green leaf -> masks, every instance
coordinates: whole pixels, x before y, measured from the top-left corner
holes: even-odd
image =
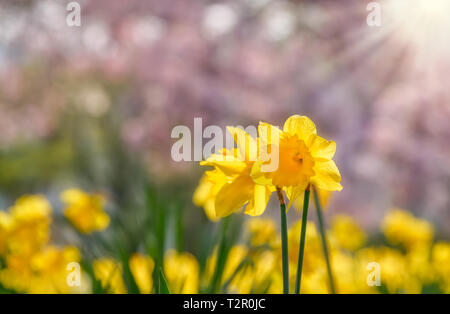
[[[161,294],[170,294],[170,291],[167,284],[166,278],[165,278],[163,270],[160,268],[159,272],[158,281],[158,293]]]
[[[123,275],[127,289],[130,294],[139,294],[140,292],[134,277],[131,272],[129,265],[129,260],[130,256],[125,253],[124,254],[122,251],[120,255],[123,267],[124,268]]]
[[[231,246],[227,241],[227,236],[228,226],[230,223],[230,217],[227,217],[222,220],[221,224],[220,237],[220,243],[218,249],[217,256],[217,260],[213,277],[210,286],[210,293],[217,293],[220,288],[220,285],[222,280],[222,276],[228,256],[229,251]]]

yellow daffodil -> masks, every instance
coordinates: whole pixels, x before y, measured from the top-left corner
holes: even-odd
[[[164,260],[164,270],[169,287],[170,293],[187,294],[198,293],[199,277],[199,265],[195,257],[191,254],[186,252],[180,253],[170,249],[165,255]]]
[[[360,248],[364,243],[366,239],[366,236],[364,232],[356,223],[351,217],[343,215],[338,215],[334,217],[332,222],[331,237],[336,240],[337,244],[342,248],[347,250],[354,251]]]
[[[357,251],[357,258],[362,269],[366,269],[368,264],[372,262],[378,263],[381,271],[381,283],[385,286],[389,293],[419,293],[421,288],[420,284],[417,278],[411,275],[409,272],[407,260],[401,252],[387,247],[371,247]]]
[[[250,242],[253,246],[257,246],[264,245],[272,243],[276,238],[276,233],[277,231],[275,223],[272,219],[266,218],[261,218],[257,217],[248,220],[247,225],[247,231],[250,236]]]
[[[325,269],[325,263],[323,257],[322,249],[322,245],[320,239],[319,234],[313,222],[309,221],[307,226],[306,233],[306,241],[304,258],[303,265],[303,274],[313,273],[318,267]],[[290,266],[293,270],[291,273],[293,277],[290,279],[295,279],[295,274],[294,270],[298,261],[299,244],[300,238],[301,227],[301,223],[297,222],[290,228],[288,232],[289,256]]]
[[[123,279],[122,274],[122,265],[117,261],[113,259],[109,258],[102,258],[100,259],[94,260],[92,265],[93,267],[95,277],[99,280],[102,286],[108,293],[119,294],[123,294],[127,292]]]
[[[238,148],[228,150],[224,149],[222,154],[214,154],[205,161],[201,162],[201,165],[208,166],[212,166],[221,171],[226,177],[226,182],[219,181],[220,188],[215,195],[214,209],[217,217],[225,217],[238,210],[247,204],[245,211],[247,215],[257,216],[263,213],[273,189],[272,187],[255,183],[252,179],[250,175],[251,170],[257,158],[258,145],[258,141],[252,137],[242,129],[228,126],[228,130],[235,140]]]
[[[246,265],[241,265],[248,254],[248,248],[242,245],[235,245],[229,250],[222,275],[221,284],[229,283],[228,290],[232,293],[250,293],[250,290],[252,282],[252,271]],[[212,255],[208,258],[206,268],[208,283],[212,280],[217,264],[217,248],[215,248]]]
[[[152,258],[138,253],[134,253],[130,258],[129,263],[130,270],[135,280],[140,292],[144,294],[150,294],[152,289],[153,283],[153,278],[152,276],[154,268],[154,262]]]
[[[302,194],[309,184],[313,185],[317,188],[329,191],[339,191],[343,188],[340,183],[341,177],[338,168],[332,159],[335,153],[336,145],[335,141],[328,141],[317,135],[316,127],[312,121],[305,116],[293,115],[287,119],[282,130],[267,123],[260,123],[258,129],[260,139],[262,148],[259,161],[254,164],[251,173],[254,180],[261,184],[268,183],[282,188],[286,187],[290,189],[287,196],[291,199],[296,199]],[[271,155],[273,159],[278,157],[278,166],[268,171],[264,171],[263,166],[273,163],[273,160],[267,160],[266,153]]]
[[[70,263],[80,263],[81,255],[77,248],[73,246],[67,246],[63,248],[59,248],[51,245],[41,250],[32,257],[30,261],[30,267],[35,275],[33,284],[30,289],[30,293],[63,293],[86,292],[90,290],[90,282],[88,282],[86,277],[81,277],[82,275],[81,270],[79,274],[80,280],[80,286],[69,286],[67,283],[68,274],[67,267]]]
[[[61,198],[66,205],[64,212],[65,217],[82,233],[88,234],[94,231],[100,231],[105,229],[109,223],[109,217],[103,210],[105,200],[103,196],[99,194],[90,195],[78,189],[68,189],[61,194]]]
[[[0,257],[6,253],[7,247],[7,241],[8,237],[12,224],[12,218],[10,214],[3,211],[0,211]]]
[[[35,252],[49,241],[49,229],[51,221],[51,207],[48,201],[41,195],[27,195],[19,198],[14,205],[9,210],[12,218],[12,222],[7,242],[9,251],[13,254],[29,255]]]
[[[434,232],[433,227],[429,222],[415,217],[409,212],[396,208],[394,208],[386,215],[383,221],[383,230],[387,240],[393,244],[399,244],[409,249],[417,245],[428,245],[432,241]]]
[[[437,277],[442,290],[446,293],[450,293],[450,243],[446,242],[438,242],[433,246],[431,256],[431,260],[432,266]]]
[[[68,246],[61,248],[50,245],[39,250],[31,256],[15,255],[8,255],[6,259],[6,268],[0,272],[0,281],[2,285],[8,288],[19,292],[34,293],[86,293],[91,291],[91,283],[89,278],[79,268],[80,273],[76,274],[80,278],[79,285],[68,285],[67,281],[69,272],[67,268],[70,263],[79,263],[81,256],[79,250],[72,246]]]

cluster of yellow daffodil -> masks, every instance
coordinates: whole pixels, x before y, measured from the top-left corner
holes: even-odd
[[[407,211],[392,209],[384,219],[381,227],[384,235],[383,245],[367,245],[368,237],[351,217],[340,215],[334,217],[327,232],[331,264],[337,293],[420,293],[428,290],[450,293],[450,242],[434,242],[434,230],[431,224],[415,217]],[[59,293],[92,292],[92,280],[83,272],[80,287],[68,284],[67,279],[71,269],[66,268],[70,263],[82,261],[81,252],[74,246],[58,247],[50,242],[51,207],[48,201],[41,195],[28,195],[18,199],[8,212],[0,211],[0,286],[13,291],[32,293]],[[283,293],[283,274],[280,259],[282,252],[281,237],[277,232],[275,221],[270,218],[252,217],[246,221],[244,241],[229,248],[220,277],[218,292],[235,293]],[[170,293],[196,293],[208,291],[215,276],[218,257],[218,246],[210,255],[202,268],[192,253],[169,250],[165,253],[162,267]],[[309,221],[307,229],[301,293],[329,293],[330,289],[320,235],[313,222]],[[92,260],[92,268],[95,279],[99,281],[104,291],[110,293],[128,293],[124,275],[124,266],[121,261],[106,257]],[[135,252],[127,262],[140,293],[156,293],[153,280],[156,269],[154,260],[150,256]],[[288,229],[289,249],[288,263],[293,275],[297,264],[301,226],[299,221]],[[80,217],[96,217],[86,213],[88,207],[85,202],[66,202],[65,211],[72,209],[75,203],[84,204],[75,221],[79,221]],[[381,287],[374,284],[373,269],[367,266],[377,262]],[[98,197],[79,191],[84,198]],[[91,211],[96,212],[100,209],[94,201]],[[296,279],[292,274],[289,278],[291,287]],[[67,191],[61,194],[66,201]],[[88,229],[77,228],[80,232]]]
[[[66,246],[60,247],[52,244],[50,230],[52,218],[52,206],[43,195],[26,195],[19,198],[7,212],[0,210],[0,259],[2,263],[0,270],[0,284],[7,289],[20,292],[41,293],[56,293],[85,292],[89,291],[90,284],[78,285],[67,285],[67,279],[70,263],[80,263],[81,255],[79,249],[73,246]],[[102,208],[102,198],[98,195],[90,195],[76,189],[71,189],[63,192],[61,198],[67,205],[64,211],[66,217],[81,233],[89,233],[95,230],[103,230],[109,224],[109,218]],[[82,281],[88,284],[88,279]]]
[[[40,293],[74,292],[79,291],[80,287],[71,287],[67,285],[66,280],[67,273],[66,268],[70,262],[79,262],[81,257],[79,250],[72,246],[58,247],[50,243],[51,205],[42,195],[28,195],[18,199],[8,212],[0,211],[0,257],[5,265],[0,270],[0,284],[6,288],[21,292]]]
[[[441,242],[433,243],[433,228],[428,222],[414,217],[406,211],[393,208],[383,220],[383,227],[386,243],[382,245],[366,246],[367,236],[351,217],[342,215],[334,217],[328,234],[329,246],[337,293],[420,293],[431,287],[445,293],[450,293],[450,243]],[[281,249],[281,239],[277,235],[275,221],[269,218],[254,217],[247,220],[245,238],[245,243],[233,246],[229,251],[221,277],[220,291],[228,293],[283,293],[282,268],[280,261]],[[166,253],[164,261],[164,270],[171,293],[197,293],[205,290],[212,281],[217,263],[217,248],[208,259],[205,268],[201,271],[196,258],[188,253],[179,253],[171,250]],[[302,293],[329,293],[328,278],[319,235],[314,223],[310,221],[307,229]],[[142,293],[152,293],[152,273],[154,269],[154,262],[150,257],[137,253],[130,258],[130,269]],[[110,292],[121,293],[126,292],[121,273],[121,266],[119,262],[111,260],[102,260],[94,264],[104,285],[111,287]],[[290,248],[289,265],[292,269],[296,268],[300,227],[300,223],[296,223],[288,231]],[[380,271],[379,276],[381,286],[377,286],[373,274],[374,269],[367,266],[377,262]],[[291,283],[295,282],[295,276],[291,276]]]

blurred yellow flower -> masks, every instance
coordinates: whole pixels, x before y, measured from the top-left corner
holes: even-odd
[[[8,236],[7,245],[10,253],[12,254],[31,255],[49,241],[49,229],[51,221],[51,206],[47,200],[42,195],[26,195],[19,198],[9,210],[12,218],[12,222]]]
[[[248,254],[248,248],[242,245],[235,245],[229,250],[223,271],[221,281],[222,286],[223,285],[228,282],[228,292],[233,293],[249,293],[252,286],[253,276],[253,272],[248,266],[243,264],[244,260]],[[215,248],[212,255],[208,258],[206,266],[207,278],[208,283],[212,280],[217,264],[217,248]]]
[[[432,225],[426,221],[415,217],[409,212],[396,208],[392,208],[384,218],[382,227],[387,240],[391,243],[403,245],[405,248],[409,249],[417,245],[429,245],[433,239],[434,230]]]
[[[306,231],[305,250],[303,264],[303,274],[313,273],[318,268],[325,266],[322,249],[321,241],[314,222],[308,221]],[[297,266],[299,247],[301,227],[301,222],[297,221],[288,231],[289,257],[290,267],[293,271],[291,273],[292,280],[295,280],[295,270]]]
[[[80,272],[80,286],[68,286],[67,281],[69,273],[67,267],[71,262],[79,263],[81,256],[77,248],[70,246],[59,248],[51,245],[42,248],[31,256],[15,255],[8,255],[6,259],[6,268],[0,271],[0,281],[2,285],[8,288],[19,292],[34,293],[86,293],[91,291],[91,283],[89,278],[82,272]]]
[[[54,246],[48,246],[36,253],[30,260],[30,266],[33,272],[36,276],[30,290],[31,293],[63,293],[86,292],[90,290],[90,285],[86,282],[86,278],[80,281],[80,287],[72,287],[67,284],[67,275],[68,277],[67,265],[74,262],[79,263],[81,259],[81,254],[77,248],[73,246],[67,246],[63,248],[58,248]]]
[[[254,278],[253,287],[254,293],[265,293],[269,289],[274,288],[270,287],[274,284],[274,279],[273,277],[277,275],[279,270],[277,269],[278,263],[278,257],[274,250],[265,250],[261,252],[253,255],[254,263],[253,262],[254,274]],[[282,286],[281,284],[279,291],[282,292]]]
[[[8,236],[12,225],[12,217],[7,213],[3,211],[0,211],[0,257],[6,253]]]
[[[358,251],[356,257],[363,273],[369,263],[374,262],[379,263],[381,274],[381,282],[385,287],[389,293],[420,293],[421,287],[419,280],[410,274],[406,257],[398,250],[386,247],[371,247],[369,248],[365,248]]]
[[[251,174],[255,181],[262,184],[269,181],[272,184],[279,187],[291,187],[287,194],[290,200],[297,199],[310,184],[320,189],[331,191],[339,191],[343,188],[340,183],[341,177],[338,168],[332,159],[335,153],[336,145],[335,141],[328,141],[318,135],[314,123],[306,116],[293,115],[287,119],[282,130],[279,129],[267,123],[260,123],[258,129],[263,152],[267,151],[269,153],[278,151],[278,166],[274,171],[263,172],[261,169],[262,165],[269,164],[274,161],[268,160],[264,160],[263,156],[259,156],[260,160],[256,162],[252,168]]]
[[[442,289],[445,293],[450,293],[450,243],[446,242],[438,242],[433,246],[431,256],[431,261],[434,271],[438,278],[438,282],[439,282]]]
[[[337,243],[341,248],[352,251],[356,250],[363,246],[366,240],[366,236],[364,232],[356,223],[350,216],[342,215],[338,215],[333,218],[332,225],[330,236],[337,241]]]
[[[134,253],[130,258],[129,263],[130,270],[135,280],[140,292],[144,294],[148,294],[151,293],[153,285],[153,278],[152,276],[154,268],[154,262],[152,258],[138,253]]]
[[[257,216],[262,214],[266,208],[270,196],[273,190],[270,186],[266,186],[255,183],[250,176],[250,172],[254,163],[257,158],[258,145],[258,141],[243,130],[235,127],[227,127],[228,131],[233,137],[237,145],[236,149],[228,150],[224,149],[222,154],[213,154],[205,161],[199,163],[204,166],[212,166],[219,170],[226,176],[225,179],[220,181],[220,189],[217,189],[214,206],[217,217],[225,217],[238,210],[247,204],[245,213],[252,216]]]
[[[169,287],[170,293],[187,294],[198,293],[199,277],[199,265],[196,259],[192,254],[185,252],[179,253],[174,250],[170,250],[165,254],[164,261],[164,270]]]
[[[276,240],[276,233],[277,231],[275,223],[272,219],[268,218],[263,218],[255,217],[257,218],[252,218],[247,221],[247,231],[250,236],[250,241],[251,245],[256,246],[264,245],[272,243]]]
[[[92,264],[95,277],[99,280],[103,288],[108,293],[119,294],[123,294],[127,292],[122,276],[122,265],[117,261],[111,258],[103,258],[94,260]]]
[[[96,194],[90,195],[78,189],[69,189],[61,193],[61,198],[66,205],[64,212],[65,217],[82,233],[88,234],[94,231],[100,231],[105,229],[109,224],[109,217],[103,210],[103,206],[105,202],[104,196],[100,194]]]

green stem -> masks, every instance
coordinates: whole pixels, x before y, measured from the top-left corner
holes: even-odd
[[[306,234],[307,220],[309,201],[310,190],[309,187],[305,190],[304,196],[303,209],[302,220],[300,240],[299,255],[298,259],[297,272],[296,280],[295,293],[298,294],[300,293],[301,282],[303,262]]]
[[[228,250],[227,235],[226,237],[228,227],[230,223],[230,217],[226,217],[221,221],[220,239],[220,243],[218,248],[217,257],[215,268],[211,285],[211,289],[212,293],[216,293],[219,291],[223,272],[228,254]]]
[[[277,187],[277,193],[280,204],[281,224],[281,229],[282,251],[282,259],[283,281],[283,294],[289,294],[289,271],[288,248],[287,225],[286,211],[286,207],[283,196],[281,188]]]
[[[327,271],[328,275],[330,289],[332,294],[336,293],[333,277],[328,248],[325,231],[323,213],[322,215],[322,210],[316,187],[315,189],[314,187],[314,196],[315,206],[317,210],[318,221],[319,227],[322,243],[323,250],[326,262]]]

